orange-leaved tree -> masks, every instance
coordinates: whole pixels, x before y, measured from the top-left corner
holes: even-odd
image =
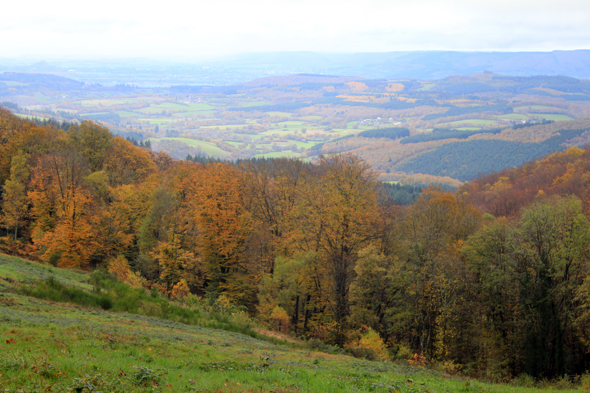
[[[249,306],[255,301],[255,289],[260,279],[255,268],[243,255],[247,245],[247,240],[252,227],[251,216],[245,206],[243,174],[240,170],[231,165],[222,163],[204,165],[191,176],[191,187],[189,199],[193,215],[201,233],[199,239],[199,249],[207,270],[207,290],[214,293],[223,294],[236,303]]]

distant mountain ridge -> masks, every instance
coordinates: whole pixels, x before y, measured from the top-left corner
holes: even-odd
[[[0,72],[44,72],[68,77],[91,84],[96,83],[110,85],[130,83],[163,87],[174,85],[223,85],[240,84],[260,78],[284,75],[309,74],[326,77],[337,75],[352,75],[368,79],[442,79],[451,75],[470,75],[488,71],[499,74],[518,76],[546,75],[551,76],[563,75],[583,79],[590,79],[590,50],[577,50],[565,51],[557,50],[550,52],[469,52],[447,51],[420,51],[369,53],[347,53],[281,52],[239,54],[215,59],[190,62],[184,61],[142,59],[92,60],[57,60],[26,63],[14,60],[0,66]]]
[[[590,50],[575,50],[570,51],[534,52],[477,52],[431,51],[372,53],[338,54],[324,54],[305,52],[266,53],[238,55],[219,61],[219,64],[229,64],[237,61],[242,67],[261,66],[290,69],[306,65],[312,69],[306,72],[327,73],[342,75],[358,75],[367,78],[393,78],[439,79],[456,74],[473,74],[485,71],[516,76],[549,75],[562,75],[585,79],[590,77]]]

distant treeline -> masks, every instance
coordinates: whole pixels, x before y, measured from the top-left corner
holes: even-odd
[[[420,196],[423,187],[420,185],[406,185],[386,183],[385,182],[381,184],[381,191],[387,199],[389,199],[396,204],[401,205],[410,205],[417,200]]]
[[[74,126],[77,124],[75,123],[64,121],[60,122],[52,118],[48,119],[44,118],[31,117],[33,118],[27,119],[27,120],[31,121],[40,126],[47,127],[47,126],[54,127],[58,129],[63,129],[64,131],[68,131],[70,127]]]
[[[402,127],[394,127],[392,128],[383,128],[363,131],[358,134],[359,137],[372,138],[382,138],[397,139],[411,135],[409,129]]]
[[[424,116],[421,120],[433,120],[446,117],[450,117],[461,116],[466,114],[488,112],[499,112],[505,114],[509,113],[513,113],[513,109],[509,105],[503,104],[493,104],[491,105],[486,105],[471,107],[454,107],[450,109],[446,112],[441,114],[432,114]]]
[[[516,84],[512,86],[501,86],[498,90],[502,92],[507,92],[515,94],[523,93],[527,92],[531,89],[542,87],[546,89],[556,90],[561,92],[572,93],[579,93],[590,92],[590,81],[576,79],[571,77],[561,76],[541,76],[523,77],[501,76],[494,76],[492,79],[516,82]]]
[[[325,97],[313,101],[312,104],[326,104],[350,106],[357,106],[378,108],[387,109],[409,109],[425,105],[436,106],[441,106],[435,100],[417,100],[416,102],[412,102],[397,100],[393,100],[384,103],[360,102],[348,101],[342,98],[334,97]]]
[[[484,133],[499,134],[504,128],[495,128],[493,129],[471,130],[443,129],[435,129],[430,133],[417,134],[403,139],[401,142],[402,144],[417,143],[449,139],[466,139],[474,135]]]
[[[442,86],[442,89],[447,93],[453,95],[464,95],[489,92],[497,91],[497,88],[480,82],[471,82],[469,83],[464,83],[454,84],[446,86]]]
[[[0,102],[0,106],[13,110],[16,110],[16,112],[19,108],[17,104],[12,102],[8,102],[4,101],[6,102]]]
[[[359,102],[348,101],[328,93],[325,97],[314,100],[310,102],[296,102],[276,104],[244,107],[231,107],[227,110],[234,111],[252,112],[257,111],[265,112],[274,111],[287,112],[297,110],[306,107],[317,105],[332,105],[355,106],[389,109],[409,109],[425,105],[436,106],[440,106],[435,100],[420,100],[413,103],[399,100],[394,100],[383,103]]]
[[[191,94],[200,94],[204,93],[213,94],[223,94],[228,95],[237,94],[239,89],[244,91],[245,87],[241,85],[231,86],[205,86],[201,85],[197,86],[183,85],[177,85],[175,86],[171,86],[170,89],[171,90],[178,93]]]
[[[143,140],[138,140],[132,137],[130,138],[128,137],[124,138],[135,146],[143,148],[147,148],[151,150],[151,142],[152,141],[148,140],[144,142]]]
[[[481,174],[522,165],[527,162],[553,152],[565,149],[561,144],[568,140],[580,135],[589,129],[579,130],[561,130],[558,135],[552,137],[541,143],[527,143],[499,140],[477,140],[462,142],[457,142],[446,144],[433,151],[420,155],[399,168],[399,170],[410,173],[420,173],[438,176],[448,176],[463,181],[467,181],[475,178]]]
[[[512,128],[513,129],[520,129],[533,126],[540,125],[544,125],[553,123],[554,121],[544,119],[540,122],[530,122],[519,124],[514,125]]]
[[[590,96],[586,95],[578,94],[565,94],[560,96],[560,97],[564,98],[568,101],[590,101]]]
[[[306,107],[312,106],[312,104],[304,102],[289,102],[291,103],[286,103],[265,105],[261,105],[245,107],[231,107],[227,109],[230,111],[238,111],[251,112],[255,111],[268,112],[287,112],[297,110]]]

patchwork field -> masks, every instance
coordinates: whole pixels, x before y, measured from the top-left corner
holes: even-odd
[[[182,86],[141,87],[131,84],[87,89],[76,81],[65,79],[69,89],[43,85],[43,78],[33,84],[17,76],[4,78],[7,101],[13,100],[27,110],[15,111],[24,116],[63,121],[89,119],[102,122],[116,134],[138,141],[152,140],[161,142],[159,147],[176,159],[199,155],[232,160],[256,157],[283,157],[294,156],[314,160],[321,154],[349,152],[367,161],[384,181],[403,181],[411,176],[412,182],[458,184],[459,178],[450,179],[434,169],[421,174],[410,170],[403,163],[417,160],[423,152],[439,149],[451,139],[440,135],[400,144],[400,140],[377,138],[353,138],[363,131],[400,127],[409,130],[411,136],[425,134],[432,130],[452,131],[454,139],[467,139],[470,131],[492,131],[484,139],[502,139],[504,134],[495,131],[519,126],[518,133],[536,133],[532,126],[545,120],[559,122],[563,124],[588,117],[590,112],[590,85],[581,80],[547,76],[526,78],[480,74],[465,76],[454,76],[439,80],[366,80],[354,77],[319,79],[315,75],[275,76],[234,85]],[[480,167],[483,174],[490,168],[501,169],[494,163],[484,162]],[[585,137],[567,142],[582,146],[586,141]],[[208,141],[204,143],[187,142],[193,138]],[[560,149],[567,144],[555,144],[552,151]],[[456,157],[443,157],[445,161],[453,162]]]

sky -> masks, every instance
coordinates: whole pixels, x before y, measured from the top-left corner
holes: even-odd
[[[590,49],[590,0],[455,0],[451,1],[431,0],[312,0],[285,1],[281,0],[214,0],[146,2],[122,0],[106,0],[98,2],[30,0],[4,2],[0,19],[0,57],[112,58],[146,57],[154,59],[204,59],[239,53],[290,51],[334,52],[341,53],[423,50],[494,51],[540,51]]]

